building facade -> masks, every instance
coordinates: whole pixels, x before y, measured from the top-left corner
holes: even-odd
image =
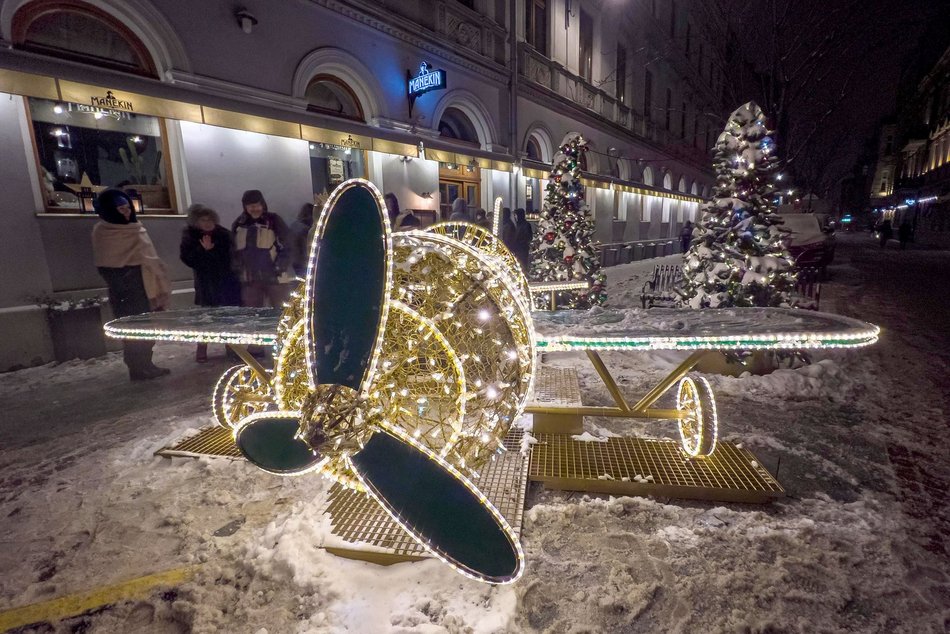
[[[578,133],[590,142],[585,181],[606,263],[672,252],[682,223],[694,219],[713,182],[707,151],[722,127],[721,78],[715,49],[681,2],[604,2],[569,0],[315,0],[249,1],[242,10],[223,0],[0,0],[0,183],[6,239],[0,258],[4,273],[0,293],[0,370],[50,360],[52,351],[45,310],[37,305],[36,297],[73,298],[105,295],[91,254],[92,200],[102,188],[119,185],[136,190],[140,215],[175,280],[176,305],[191,304],[191,273],[177,258],[186,207],[199,201],[216,209],[227,227],[238,214],[243,190],[262,189],[271,209],[292,222],[302,205],[347,178],[364,176],[429,222],[440,220],[456,196],[490,211],[498,198],[510,208],[541,209],[547,171],[561,143]]]
[[[904,120],[908,122],[908,129],[904,131],[905,142],[900,152],[899,175],[891,202],[897,223],[908,221],[914,228],[915,241],[919,243],[950,246],[950,48],[948,48],[918,84],[916,92],[898,107],[905,110]]]

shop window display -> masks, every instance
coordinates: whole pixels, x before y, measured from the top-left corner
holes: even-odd
[[[167,213],[174,209],[170,192],[162,121],[158,118],[125,111],[71,103],[29,98],[29,109],[44,199],[48,211],[80,212],[93,213],[93,202],[97,193],[109,187],[121,187],[133,195],[135,204],[140,212]]]

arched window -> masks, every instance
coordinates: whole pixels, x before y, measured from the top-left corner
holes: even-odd
[[[527,140],[525,150],[526,154],[526,158],[539,162],[543,161],[541,149],[539,143],[533,136],[529,136]]]
[[[654,184],[653,170],[650,166],[646,166],[643,171],[643,175],[642,180],[644,184],[649,186],[653,186]]]
[[[112,16],[98,8],[76,0],[37,0],[26,5],[15,13],[12,23],[12,34],[14,47],[45,55],[157,78],[156,67],[146,47],[131,30]]]
[[[672,178],[669,172],[664,174],[663,181],[663,188],[667,190],[672,190]]]
[[[438,126],[439,133],[443,137],[452,139],[476,145],[480,145],[477,133],[475,127],[467,115],[457,108],[453,107],[447,107],[443,113]]]
[[[307,109],[310,111],[363,122],[364,116],[360,103],[353,91],[341,80],[331,75],[320,74],[313,77],[308,85],[304,95],[308,103]]]
[[[678,184],[678,191],[682,193],[686,193],[687,191],[687,182],[685,178],[686,177],[681,177]]]

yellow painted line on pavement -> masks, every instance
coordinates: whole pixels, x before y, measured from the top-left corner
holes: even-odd
[[[49,622],[54,623],[66,618],[84,613],[97,608],[122,601],[145,598],[156,588],[177,586],[190,579],[197,572],[198,566],[189,566],[145,576],[84,592],[73,594],[50,600],[0,612],[0,632],[38,622]]]

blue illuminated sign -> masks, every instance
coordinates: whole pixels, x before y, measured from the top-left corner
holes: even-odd
[[[414,77],[408,77],[408,93],[410,97],[417,97],[427,92],[446,88],[446,74],[444,70],[438,69],[429,70],[427,62],[423,62],[420,67],[419,73]]]

